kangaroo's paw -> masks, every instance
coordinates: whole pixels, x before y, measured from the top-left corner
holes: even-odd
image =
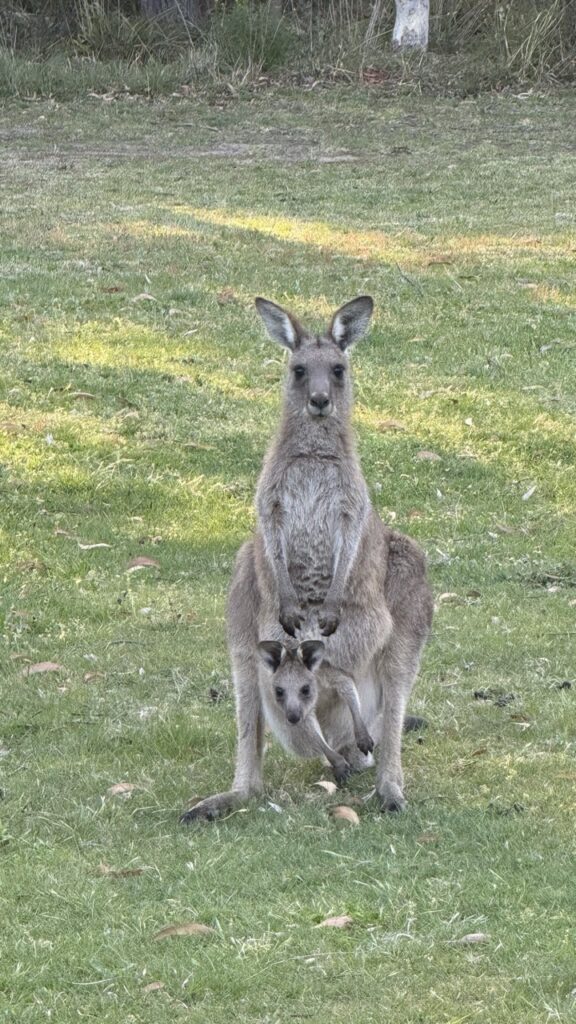
[[[374,742],[367,731],[356,737],[356,744],[358,748],[363,754],[367,755],[374,750]]]
[[[213,821],[229,812],[242,802],[242,795],[233,791],[220,793],[202,800],[181,815],[179,820],[180,824],[187,825],[194,822],[205,821]]]
[[[381,804],[381,810],[384,812],[399,812],[404,810],[406,806],[406,802],[401,788],[395,782],[390,781],[382,783],[378,788],[378,794]]]
[[[352,773],[352,769],[349,763],[342,758],[342,763],[338,762],[337,765],[333,766],[333,772],[336,783],[340,786],[345,785]]]

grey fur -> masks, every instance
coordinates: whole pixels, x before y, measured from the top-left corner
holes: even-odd
[[[405,710],[431,624],[433,599],[426,580],[425,557],[413,540],[384,526],[371,504],[359,462],[351,426],[352,392],[347,351],[367,329],[373,306],[371,297],[361,296],[337,310],[325,335],[311,336],[290,313],[266,299],[255,300],[271,337],[291,351],[280,426],[266,455],[256,494],[258,522],[254,538],[240,548],[229,592],[227,614],[229,647],[236,695],[237,737],[236,770],[231,790],[200,801],[181,820],[212,819],[262,791],[263,738],[265,718],[286,747],[301,756],[337,755],[331,761],[337,777],[367,765],[366,755],[358,749],[358,735],[362,726],[379,747],[376,788],[383,810],[399,810],[405,807],[400,747]],[[316,621],[325,645],[323,664],[312,673],[319,685],[313,713],[292,724],[270,702],[270,669],[260,661],[258,642],[279,642],[285,649],[299,630],[302,638]],[[359,700],[356,718],[351,713],[355,692]]]

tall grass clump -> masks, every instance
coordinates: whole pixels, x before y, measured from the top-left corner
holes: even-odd
[[[296,26],[282,12],[279,4],[272,0],[262,3],[237,3],[223,6],[221,11],[215,14],[210,35],[215,44],[218,62],[222,69],[230,70],[244,68],[265,72],[277,70],[288,65],[296,51],[297,43]]]

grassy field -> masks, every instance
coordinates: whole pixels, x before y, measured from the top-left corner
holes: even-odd
[[[223,1022],[341,1024],[535,1024],[576,1019],[574,868],[576,644],[576,223],[574,181],[576,103],[571,96],[490,97],[462,102],[385,98],[376,90],[339,89],[292,92],[280,89],[212,102],[111,100],[12,102],[0,113],[2,259],[0,269],[0,398],[2,694],[0,726],[0,1020],[8,1022]],[[370,799],[370,773],[333,798],[313,785],[325,772],[319,764],[294,762],[272,745],[267,756],[267,797],[218,824],[183,830],[177,819],[188,798],[228,787],[234,760],[233,702],[224,635],[224,598],[236,549],[253,527],[252,498],[263,453],[277,421],[284,356],[265,336],[251,301],[259,293],[292,307],[305,322],[320,325],[336,306],[362,291],[374,295],[378,312],[370,337],[355,351],[356,425],[365,476],[382,517],[416,537],[427,552],[437,604],[434,631],[410,710],[429,719],[428,731],[405,739],[407,813],[383,817]],[[328,812],[337,801],[353,804],[361,824],[340,826]],[[154,938],[165,925],[207,924],[214,932]],[[324,918],[346,914],[353,920],[347,929],[315,928]]]

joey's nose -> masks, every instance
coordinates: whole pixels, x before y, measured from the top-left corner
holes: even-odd
[[[310,405],[319,412],[324,412],[326,408],[330,403],[329,395],[324,392],[315,392],[309,397]]]
[[[287,715],[288,722],[291,724],[297,724],[301,719],[301,712],[297,711],[290,711]]]

